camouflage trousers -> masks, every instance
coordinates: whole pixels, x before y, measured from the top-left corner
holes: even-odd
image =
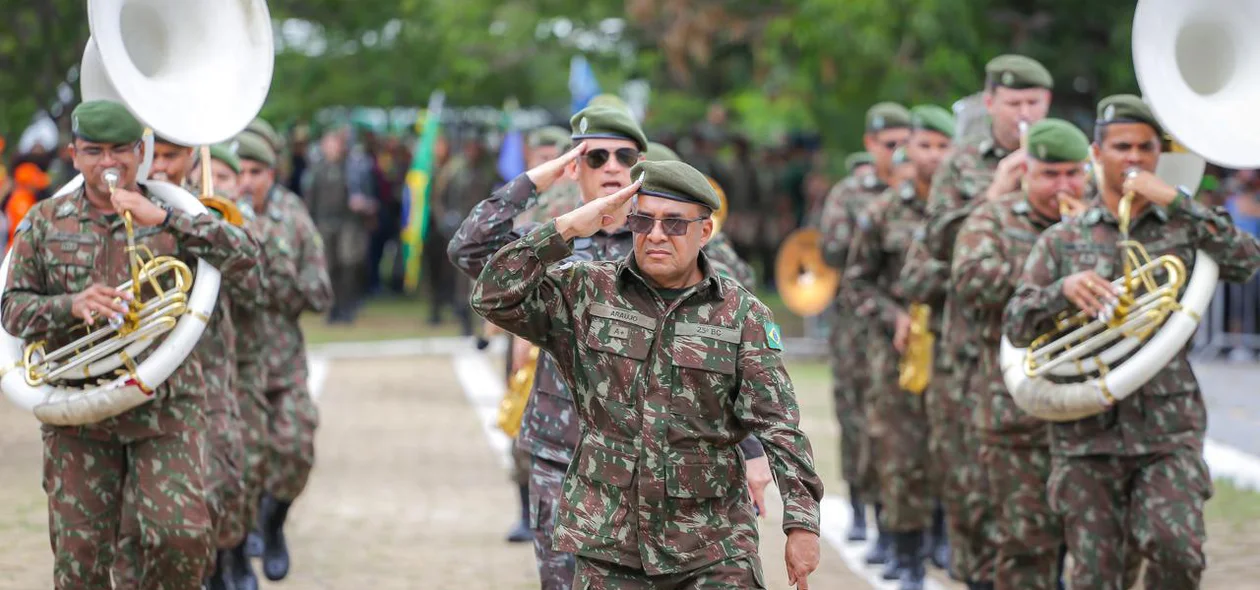
[[[531,466],[532,458],[528,451],[520,447],[514,438],[511,442],[510,452],[512,460],[512,464],[510,474],[511,481],[519,486],[528,486],[530,481]]]
[[[863,460],[868,444],[867,426],[863,402],[864,392],[870,387],[870,371],[868,363],[858,353],[859,329],[851,322],[854,318],[832,314],[832,331],[830,337],[832,380],[834,408],[840,431],[840,456],[842,477],[850,486],[850,493],[856,493],[865,501],[871,501],[878,495],[878,481],[872,463]]]
[[[534,532],[534,549],[542,590],[568,590],[573,587],[575,571],[575,556],[570,553],[559,552],[554,549],[554,534],[557,514],[563,493],[562,486],[568,465],[533,456],[529,477],[530,527]]]
[[[673,590],[749,590],[766,588],[759,558],[756,554],[723,560],[699,569],[682,573],[652,576],[639,569],[626,567],[603,561],[578,556],[574,584],[575,590],[653,590],[667,588]]]
[[[877,471],[879,496],[882,505],[881,524],[890,532],[908,532],[930,529],[936,493],[929,473],[929,433],[923,396],[903,391],[898,384],[898,356],[889,342],[874,345],[871,357],[874,378],[866,396],[866,417],[869,437],[870,461]]]
[[[996,510],[997,556],[993,581],[997,590],[1056,590],[1060,577],[1060,556],[1065,546],[1060,517],[1051,511],[1046,490],[1051,471],[1051,456],[1048,446],[1009,446],[985,442],[981,447],[980,459],[986,464],[990,493],[1001,500]]]
[[[1050,506],[1062,519],[1072,565],[1064,578],[1068,589],[1120,590],[1127,579],[1126,569],[1132,569],[1136,553],[1146,558],[1145,587],[1150,590],[1198,589],[1205,564],[1203,548],[1205,535],[1203,507],[1213,493],[1212,481],[1200,449],[1184,447],[1169,452],[1136,456],[1055,456],[1048,487]]]
[[[266,461],[269,453],[268,438],[268,405],[265,394],[265,365],[261,362],[238,362],[238,399],[240,411],[240,424],[244,453],[244,466],[242,478],[243,499],[239,519],[245,533],[257,519],[257,510],[265,479]]]
[[[266,396],[269,405],[268,418],[268,451],[265,470],[265,490],[278,500],[290,503],[300,496],[306,485],[315,460],[315,434],[319,419],[316,406],[304,381],[294,387],[268,390]]]
[[[110,588],[116,538],[125,522],[134,521],[136,529],[133,579],[120,579],[117,588],[138,588],[142,590],[181,590],[198,587],[212,562],[213,536],[203,486],[204,426],[199,423],[137,440],[95,432],[91,437],[72,429],[45,429],[43,434],[44,452],[44,488],[48,496],[51,546],[54,554],[54,584],[56,589]],[[130,517],[124,511],[125,497],[132,497]]]
[[[943,346],[936,357],[940,360],[925,394],[926,409],[931,432],[929,446],[931,464],[936,468],[933,474],[945,512],[951,553],[950,573],[958,580],[984,582],[990,581],[997,557],[995,507],[998,500],[988,489],[989,481],[983,462],[979,460],[982,435],[973,426],[974,403],[968,398],[968,393],[989,385],[980,372],[977,360],[948,355]]]

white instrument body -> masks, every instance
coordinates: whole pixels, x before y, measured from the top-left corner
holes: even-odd
[[[48,384],[33,387],[27,383],[23,369],[19,367],[5,373],[0,380],[0,387],[14,403],[33,412],[42,423],[63,426],[90,424],[118,415],[151,400],[153,392],[146,392],[128,375],[119,376],[104,384],[84,389],[69,388]],[[206,326],[204,318],[210,318],[216,304],[220,282],[220,273],[214,266],[199,258],[195,274],[195,281],[189,295],[188,310],[166,336],[161,346],[136,366],[136,373],[141,383],[154,387],[164,382],[183,362],[197,344]],[[179,210],[195,215],[208,212],[206,208],[196,197],[176,186],[161,181],[149,181],[143,184],[152,196]],[[24,342],[4,330],[0,330],[0,366],[18,366],[23,360]],[[93,369],[98,375],[121,365],[121,361],[109,360],[94,364]],[[6,285],[12,258],[12,250],[0,266],[0,285]],[[134,343],[128,348],[142,351],[152,343],[152,339]]]

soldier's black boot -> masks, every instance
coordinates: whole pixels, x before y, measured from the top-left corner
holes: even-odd
[[[874,510],[877,527],[877,536],[875,541],[871,546],[865,556],[865,562],[869,565],[876,565],[883,564],[889,561],[890,555],[891,538],[885,531],[881,520],[882,508],[882,504],[877,501],[874,505]]]
[[[265,494],[259,498],[259,507],[256,515],[256,519],[248,533],[245,542],[245,551],[247,556],[253,558],[258,558],[262,557],[264,547],[260,524]]]
[[[216,551],[215,569],[209,580],[208,586],[209,590],[238,590],[231,573],[232,565],[232,557],[229,551],[223,550]]]
[[[934,565],[938,568],[947,571],[949,570],[950,556],[950,549],[943,506],[938,502],[935,509],[928,547],[930,551],[929,557]]]
[[[258,580],[253,570],[249,556],[247,554],[247,541],[243,541],[231,550],[232,560],[231,574],[237,590],[259,590]]]
[[[994,590],[995,586],[994,582],[968,582],[967,586],[969,590]]]
[[[852,512],[852,519],[851,526],[847,535],[847,540],[853,542],[865,541],[867,538],[867,528],[866,511],[865,506],[857,492],[851,485],[850,488],[850,497]]]
[[[528,486],[522,484],[519,489],[521,512],[518,522],[509,533],[507,539],[511,543],[515,543],[532,542],[534,536],[529,526],[529,499]]]
[[[896,539],[896,550],[897,558],[901,566],[901,573],[899,590],[923,590],[926,575],[924,561],[925,555],[924,546],[925,536],[923,530],[909,532],[898,533]]]
[[[290,560],[283,529],[291,503],[279,501],[267,493],[264,497],[263,509],[261,514],[264,549],[262,558],[264,575],[271,581],[280,581],[287,576],[290,565]]]

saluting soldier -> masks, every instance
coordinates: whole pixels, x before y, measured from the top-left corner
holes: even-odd
[[[941,353],[937,359],[931,392],[927,395],[927,409],[932,428],[933,461],[943,476],[941,495],[949,528],[952,573],[955,578],[984,587],[991,582],[996,552],[993,514],[995,498],[987,491],[987,479],[977,458],[980,440],[971,425],[972,390],[988,387],[985,381],[976,378],[980,357],[979,336],[975,331],[976,321],[959,313],[947,287],[956,234],[966,216],[982,203],[1016,190],[1024,168],[1024,153],[1020,148],[1020,121],[1030,125],[1044,118],[1049,110],[1053,81],[1047,69],[1033,59],[1017,55],[1002,55],[987,63],[984,99],[991,123],[985,131],[972,133],[961,139],[934,177],[929,202],[922,261],[906,265],[903,279],[909,299],[939,307],[944,300]]]
[[[1045,488],[1050,475],[1049,424],[1021,412],[1007,391],[998,358],[1002,333],[1002,310],[1013,294],[1025,261],[1039,235],[1059,221],[1063,209],[1079,214],[1085,207],[1089,140],[1081,130],[1061,119],[1045,119],[1031,126],[1026,141],[1026,169],[1021,190],[981,205],[965,220],[957,237],[957,251],[952,261],[951,294],[970,317],[982,321],[977,331],[982,336],[979,374],[989,385],[971,390],[977,405],[973,425],[981,434],[980,459],[986,463],[990,493],[997,499],[997,558],[993,581],[997,590],[1052,590],[1058,587],[1061,549],[1064,545],[1060,519],[1050,509]]]
[[[839,297],[829,314],[833,395],[836,415],[841,429],[840,453],[844,480],[848,483],[852,512],[852,525],[848,535],[850,541],[866,540],[866,502],[874,501],[877,524],[882,507],[877,498],[877,476],[869,469],[860,469],[866,429],[863,408],[863,396],[870,383],[869,366],[863,350],[867,328],[858,321],[851,306]],[[847,267],[850,247],[855,231],[854,223],[860,210],[889,187],[893,179],[892,155],[909,137],[910,113],[904,106],[884,101],[867,110],[864,143],[874,162],[875,173],[871,175],[853,175],[838,183],[826,197],[820,223],[825,261],[843,273]],[[881,534],[866,557],[867,564],[883,564],[887,560],[892,538]]]
[[[1108,410],[1085,419],[1051,424],[1052,465],[1048,488],[1049,504],[1062,519],[1073,566],[1064,578],[1068,588],[1121,589],[1128,552],[1137,551],[1149,561],[1144,576],[1147,589],[1197,589],[1205,566],[1203,506],[1212,493],[1212,482],[1203,455],[1207,416],[1203,398],[1187,357],[1187,348],[1180,348],[1171,361],[1138,390]],[[1233,225],[1226,212],[1197,203],[1190,188],[1170,186],[1153,174],[1161,151],[1162,130],[1150,109],[1135,95],[1117,95],[1100,101],[1092,153],[1102,168],[1099,199],[1080,217],[1051,227],[1038,238],[1023,268],[1015,295],[1005,308],[1005,332],[1015,346],[1026,347],[1039,335],[1053,330],[1058,314],[1079,309],[1094,317],[1119,294],[1109,281],[1123,271],[1117,208],[1124,194],[1133,192],[1130,238],[1144,245],[1152,258],[1172,254],[1192,269],[1199,249],[1218,262],[1221,280],[1244,283],[1260,268],[1260,240]]]
[[[331,306],[332,288],[327,269],[322,240],[301,199],[275,180],[276,154],[270,145],[255,134],[246,132],[237,135],[237,155],[241,161],[242,198],[247,194],[254,204],[255,215],[266,218],[267,232],[260,236],[269,279],[265,310],[266,374],[266,397],[268,405],[268,455],[264,464],[265,476],[258,517],[263,547],[253,547],[251,553],[261,552],[264,573],[269,580],[276,581],[288,576],[290,560],[283,528],[291,505],[304,490],[315,460],[314,438],[319,416],[307,385],[308,369],[304,340],[298,320],[304,311],[321,312]]]
[[[48,494],[55,588],[110,588],[115,538],[125,519],[139,519],[138,588],[198,588],[211,563],[214,539],[204,493],[207,393],[214,395],[204,383],[200,354],[192,354],[156,389],[153,401],[98,423],[77,427],[44,426],[44,482]],[[81,321],[93,323],[127,311],[119,302],[132,294],[111,287],[130,279],[122,212],[132,213],[136,244],[158,255],[173,255],[190,264],[199,257],[220,269],[226,283],[259,284],[260,272],[253,264],[260,251],[244,232],[207,214],[190,215],[150,201],[135,181],[143,156],[142,125],[120,104],[106,100],[81,103],[72,113],[74,140],[70,150],[75,167],[84,175],[84,187],[70,194],[40,202],[29,212],[18,232],[2,306],[5,330],[24,340],[59,337]],[[119,174],[117,189],[111,193],[103,173],[112,169]],[[134,513],[123,513],[124,496],[133,498]]]
[[[474,286],[473,308],[485,318],[549,351],[572,390],[582,428],[574,465],[568,474],[555,533],[557,548],[577,553],[576,588],[649,588],[664,587],[763,588],[753,505],[744,486],[739,443],[751,433],[762,442],[784,496],[787,567],[790,581],[805,589],[818,560],[818,505],[823,489],[813,467],[809,442],[798,427],[799,414],[789,378],[781,362],[781,334],[766,306],[732,280],[717,274],[700,249],[712,231],[711,213],[720,205],[716,193],[701,173],[682,162],[643,162],[632,171],[643,180],[548,223],[497,252]],[[624,223],[634,232],[633,254],[617,262],[573,262],[571,242]],[[626,204],[637,192],[638,198],[627,216]]]
[[[905,146],[896,152],[910,163],[912,177],[885,191],[859,213],[841,295],[853,310],[858,322],[869,327],[862,351],[871,359],[871,387],[864,394],[864,401],[870,460],[877,474],[882,508],[879,527],[894,539],[895,557],[889,560],[885,578],[900,578],[902,590],[922,589],[925,572],[923,562],[925,537],[933,523],[934,491],[929,473],[928,428],[923,396],[901,390],[898,377],[899,356],[905,353],[911,322],[899,280],[901,268],[914,234],[921,231],[926,218],[926,202],[932,176],[949,151],[955,122],[950,112],[936,105],[921,105],[911,109],[911,133]],[[939,314],[934,314],[933,333],[939,329]]]

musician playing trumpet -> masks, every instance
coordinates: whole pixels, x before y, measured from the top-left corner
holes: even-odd
[[[1139,390],[1098,415],[1051,425],[1052,464],[1047,493],[1050,507],[1063,519],[1066,542],[1074,564],[1063,580],[1069,588],[1121,589],[1127,550],[1135,550],[1147,559],[1146,588],[1168,590],[1198,588],[1205,562],[1202,545],[1204,534],[1203,507],[1213,488],[1203,453],[1207,409],[1183,348]],[[1196,263],[1195,252],[1200,249],[1217,261],[1223,281],[1246,281],[1260,266],[1260,241],[1233,225],[1227,215],[1195,201],[1191,189],[1171,186],[1153,174],[1161,152],[1162,131],[1150,108],[1138,96],[1118,95],[1100,102],[1092,152],[1101,167],[1100,197],[1084,214],[1045,230],[1028,255],[1015,295],[1005,308],[1005,333],[1016,347],[1026,347],[1040,334],[1054,330],[1056,317],[1077,307],[1091,315],[1113,310],[1120,291],[1109,281],[1123,272],[1120,222],[1122,197],[1132,192],[1130,239],[1144,245],[1152,259],[1167,254],[1181,259],[1189,270]]]
[[[91,100],[72,111],[73,144],[69,147],[74,166],[84,177],[83,188],[36,204],[18,229],[2,304],[4,329],[25,341],[48,339],[50,348],[64,344],[69,330],[83,321],[94,327],[125,313],[135,303],[130,292],[114,288],[131,278],[123,213],[131,214],[135,243],[158,256],[171,255],[193,265],[198,257],[221,269],[224,283],[259,280],[253,263],[260,251],[241,231],[207,214],[192,215],[154,203],[137,184],[137,170],[144,156],[141,124],[120,103]],[[140,588],[198,588],[209,563],[213,544],[203,487],[206,394],[200,363],[193,354],[163,384],[154,386],[153,401],[97,423],[74,427],[43,426],[44,460],[43,486],[48,496],[55,588],[109,588],[114,539],[120,528],[123,493],[134,495],[140,534]]]

